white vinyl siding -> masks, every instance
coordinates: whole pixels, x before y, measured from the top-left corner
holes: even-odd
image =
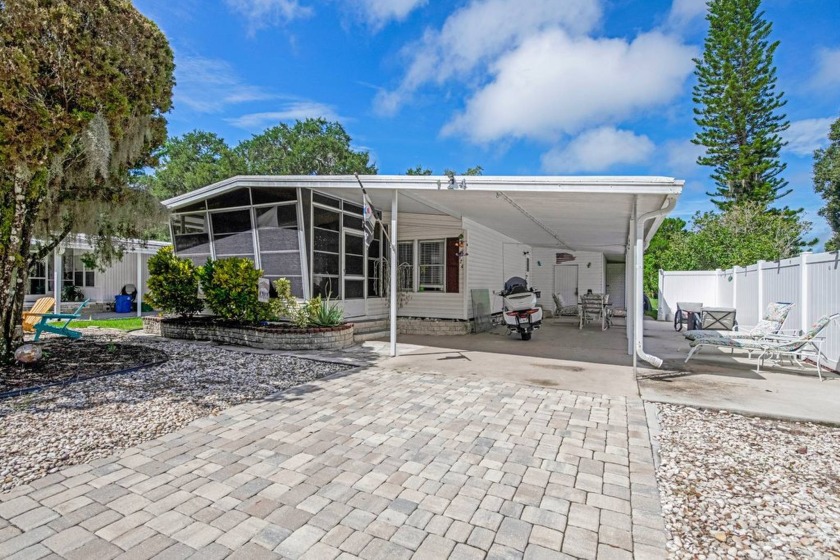
[[[491,296],[491,303],[494,312],[500,312],[502,307],[502,299],[492,293],[501,290],[504,285],[507,266],[503,266],[505,259],[505,246],[513,247],[519,244],[513,239],[484,226],[465,219],[464,223],[467,234],[467,265],[468,287],[465,297],[466,313],[472,318],[472,308],[469,291],[473,289],[489,289]],[[519,246],[527,250],[528,246]],[[532,271],[535,264],[532,259]],[[520,256],[523,249],[519,249]]]

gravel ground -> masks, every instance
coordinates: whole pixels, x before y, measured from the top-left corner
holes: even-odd
[[[661,460],[658,476],[666,524],[671,536],[668,546],[673,558],[840,558],[840,428],[811,424],[752,418],[724,412],[705,411],[681,406],[659,405]]]
[[[130,337],[130,341],[164,351],[171,357],[167,363],[133,373],[80,382],[30,395],[0,401],[0,490],[4,491],[54,472],[63,467],[109,456],[117,451],[173,431],[200,417],[215,414],[226,408],[346,369],[347,366],[277,355],[252,354],[153,338]],[[125,338],[125,333],[95,331],[109,340]],[[87,333],[86,338],[98,338]]]

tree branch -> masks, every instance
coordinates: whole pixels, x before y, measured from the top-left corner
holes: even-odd
[[[49,242],[42,246],[36,251],[30,254],[28,266],[30,267],[47,256],[51,252],[68,236],[71,230],[71,224],[67,223],[64,227],[60,234],[56,236],[52,236]]]

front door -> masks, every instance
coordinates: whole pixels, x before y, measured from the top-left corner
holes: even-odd
[[[555,266],[555,276],[554,291],[562,296],[564,305],[576,305],[578,301],[578,265],[563,265],[561,266]]]
[[[365,315],[365,256],[363,234],[344,230],[344,249],[343,280],[344,284],[342,294],[344,301],[345,318],[359,317]]]

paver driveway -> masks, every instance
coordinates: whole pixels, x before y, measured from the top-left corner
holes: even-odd
[[[569,392],[519,384],[370,369],[321,380],[280,394],[273,399],[241,405],[106,460],[70,468],[0,496],[0,557],[89,559],[128,558],[345,558],[568,558],[664,558],[665,538],[644,411],[640,400]]]

